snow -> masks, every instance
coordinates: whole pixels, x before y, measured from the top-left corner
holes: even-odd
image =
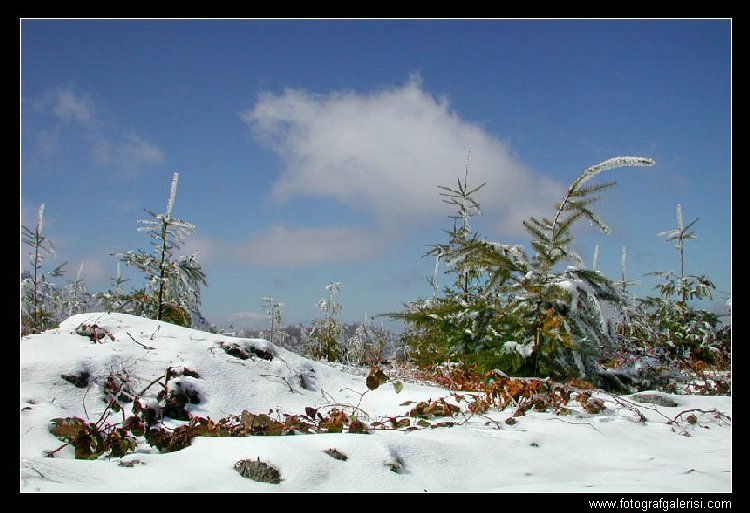
[[[122,492],[133,491],[206,492],[449,491],[731,492],[731,426],[708,415],[698,415],[698,423],[681,425],[690,436],[683,436],[665,421],[690,408],[715,409],[732,416],[731,397],[682,396],[662,394],[679,403],[677,407],[638,405],[648,422],[638,423],[633,412],[615,402],[614,397],[599,393],[607,407],[601,415],[590,415],[574,407],[575,415],[558,417],[550,413],[530,412],[511,426],[504,423],[512,411],[492,412],[455,427],[409,431],[373,431],[369,434],[332,434],[230,438],[197,437],[185,450],[162,454],[140,439],[137,451],[122,458],[75,460],[70,446],[50,458],[43,454],[62,445],[47,429],[53,417],[99,418],[105,407],[101,385],[111,372],[127,373],[138,392],[170,367],[187,367],[201,376],[178,378],[199,392],[203,402],[187,405],[191,413],[216,419],[245,410],[257,412],[303,413],[306,406],[318,407],[335,402],[359,405],[374,419],[387,415],[402,415],[410,408],[399,403],[449,396],[446,389],[406,380],[399,395],[388,383],[364,395],[366,370],[309,360],[263,340],[230,338],[123,314],[80,314],[65,320],[58,329],[21,339],[21,434],[20,490],[27,492]],[[240,459],[259,459],[280,469],[282,480],[278,485],[255,482],[240,476],[232,467]],[[255,357],[243,361],[227,354],[218,343],[267,350],[275,357],[270,361]],[[81,323],[95,324],[113,334],[97,343],[74,332]],[[86,369],[94,380],[87,388],[77,388],[60,376]],[[322,451],[333,447],[348,456],[348,461],[335,460]],[[143,397],[154,399],[159,387],[154,385]],[[137,461],[129,468],[120,463]],[[308,388],[301,387],[301,374]]]

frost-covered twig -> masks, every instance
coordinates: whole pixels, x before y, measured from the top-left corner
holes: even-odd
[[[158,382],[163,378],[166,378],[166,372],[165,375],[161,375],[152,381],[138,394],[137,395],[138,397],[143,396],[148,389],[152,386]],[[162,387],[166,387],[166,385],[162,383]]]
[[[342,392],[346,390],[350,391],[360,396],[360,398],[357,404],[354,408],[359,409],[364,412],[364,410],[362,410],[359,407],[365,395],[371,391],[371,389],[369,389],[363,392],[359,392],[350,388],[344,388],[339,391]],[[369,414],[367,417],[369,418]]]
[[[335,398],[330,394],[323,389],[321,387],[321,394],[324,400],[331,402],[336,402]]]
[[[726,422],[731,422],[731,417],[721,412],[717,409],[706,410],[698,408],[693,408],[682,411],[666,423],[670,424],[677,423],[677,420],[687,413],[697,412],[705,414],[713,414],[716,419],[725,421]],[[688,419],[687,421],[690,423],[694,423]]]
[[[128,332],[125,333],[131,338],[131,340],[140,346],[147,350],[153,350],[157,349],[155,347],[147,346],[139,342]],[[150,339],[153,340],[153,338]]]
[[[644,424],[646,423],[647,419],[642,413],[638,407],[636,407],[634,403],[613,395],[610,395],[616,403],[624,407],[635,414],[638,422]]]
[[[599,430],[592,424],[588,422],[574,422],[565,420],[558,417],[552,417],[547,419],[548,420],[555,420],[569,424],[578,425],[587,425],[589,426],[596,431],[599,432]]]
[[[347,408],[351,409],[353,414],[357,411],[361,412],[363,418],[367,419],[371,418],[368,412],[358,406],[353,405],[346,403],[335,402],[328,404],[324,405],[317,408],[318,410],[322,409],[337,408],[335,407],[343,408]]]
[[[282,380],[286,383],[290,390],[290,392],[295,393],[295,391],[287,379],[283,376],[276,375],[270,374],[260,374],[260,376],[265,377],[271,377],[278,378]]]

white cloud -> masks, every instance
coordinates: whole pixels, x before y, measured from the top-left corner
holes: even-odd
[[[80,95],[70,88],[57,90],[49,96],[54,114],[63,121],[72,121],[86,127],[90,127],[94,124],[95,114],[93,103],[89,96]]]
[[[267,316],[261,313],[248,311],[246,312],[237,312],[230,314],[226,317],[227,322],[235,327],[239,327],[259,329],[264,327],[268,324]]]
[[[437,186],[454,184],[458,175],[463,173],[467,150],[471,150],[470,180],[475,184],[488,182],[477,198],[497,221],[497,227],[509,233],[519,233],[522,219],[541,210],[546,211],[559,194],[560,188],[556,183],[531,171],[514,157],[506,144],[489,134],[479,125],[462,119],[450,109],[447,100],[435,98],[423,90],[418,79],[411,78],[405,85],[367,94],[348,92],[314,95],[304,91],[289,89],[280,94],[263,93],[256,104],[242,116],[257,138],[273,148],[284,162],[282,174],[274,186],[274,194],[280,201],[304,196],[332,199],[374,215],[386,230],[399,230],[413,223],[447,213],[447,207],[439,201]]]
[[[135,133],[130,135],[114,140],[101,137],[96,139],[92,146],[92,150],[95,160],[101,164],[113,166],[126,170],[132,170],[137,169],[144,165],[157,164],[162,162],[164,157],[163,152],[155,145],[146,141]]]
[[[246,243],[236,246],[233,251],[239,260],[248,264],[275,267],[290,267],[328,263],[368,257],[374,255],[382,244],[382,237],[363,228],[348,226],[337,226],[317,228],[291,228],[281,225],[274,225],[259,236]]]
[[[45,127],[35,129],[33,146],[36,156],[46,161],[58,156],[62,148],[77,148],[80,143],[86,148],[95,162],[109,169],[115,169],[131,177],[145,167],[161,163],[164,159],[164,153],[158,146],[131,130],[121,136],[122,129],[101,114],[101,110],[89,96],[72,88],[61,88],[44,94],[39,101],[31,101],[32,111],[42,112],[52,118]]]
[[[199,235],[193,235],[187,237],[177,254],[184,255],[191,255],[197,253],[196,258],[203,266],[215,262],[217,258],[220,254],[226,253],[227,249],[227,244],[216,240]]]
[[[83,268],[81,273],[81,277],[88,285],[106,283],[109,277],[114,275],[114,266],[108,260],[109,268],[105,266],[101,259],[96,257],[86,257],[80,262],[71,262],[72,265],[67,269],[66,276],[70,279],[74,279],[76,276],[81,263],[83,263]]]

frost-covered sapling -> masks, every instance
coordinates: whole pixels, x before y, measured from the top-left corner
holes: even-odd
[[[127,306],[132,299],[132,295],[126,295],[123,290],[123,286],[129,279],[123,277],[121,271],[121,262],[117,260],[116,267],[116,271],[115,276],[110,278],[111,288],[106,292],[95,294],[96,298],[108,313],[114,312],[133,313]]]
[[[277,301],[272,297],[264,297],[263,301],[267,318],[269,322],[268,340],[273,343],[281,345],[284,341],[287,335],[281,328],[283,320],[283,312],[286,304]]]
[[[676,241],[675,248],[679,251],[680,259],[680,288],[679,293],[684,303],[689,299],[688,294],[685,273],[684,243],[688,240],[692,240],[696,238],[692,228],[698,220],[698,217],[686,226],[683,221],[682,205],[678,203],[676,207],[677,223],[677,228],[672,230],[665,231],[658,234],[660,236],[664,236],[666,241]]]
[[[326,286],[327,296],[319,300],[317,305],[325,317],[313,320],[313,326],[307,339],[307,351],[313,358],[324,359],[332,362],[341,360],[343,356],[343,349],[339,340],[342,333],[342,327],[336,316],[341,312],[341,305],[336,296],[341,288],[341,282],[331,282]]]
[[[179,249],[185,237],[193,233],[195,229],[195,225],[172,216],[176,195],[179,174],[174,172],[168,200],[165,212],[160,214],[147,210],[152,219],[140,220],[138,231],[148,233],[152,240],[153,250],[149,253],[142,251],[128,251],[119,255],[123,262],[138,269],[145,275],[149,292],[146,307],[149,315],[158,320],[165,320],[186,326],[190,325],[190,311],[196,310],[200,305],[200,284],[206,285],[206,277],[195,255],[174,257],[173,251]]]
[[[373,326],[370,318],[365,313],[365,318],[363,322],[357,326],[352,336],[347,340],[346,347],[346,358],[348,363],[355,365],[371,365],[379,363],[383,359],[388,340],[389,333],[384,329]]]
[[[22,325],[24,332],[37,333],[53,326],[57,318],[57,313],[61,308],[61,299],[59,291],[50,280],[63,275],[63,268],[67,262],[59,265],[47,273],[42,272],[42,264],[45,258],[56,254],[52,242],[43,235],[44,215],[44,203],[38,209],[36,228],[32,230],[22,225],[22,242],[32,249],[29,255],[32,271],[22,273]]]
[[[645,313],[648,324],[638,334],[646,345],[653,345],[670,348],[671,355],[689,359],[696,358],[713,363],[721,353],[719,347],[729,347],[728,340],[731,336],[731,329],[722,328],[718,315],[692,306],[691,301],[713,298],[714,284],[706,275],[685,274],[684,241],[696,239],[693,228],[698,218],[686,225],[683,221],[682,206],[677,204],[677,228],[658,234],[666,237],[666,241],[676,241],[675,246],[679,253],[680,267],[679,275],[669,271],[656,272],[648,274],[661,278],[662,282],[655,286],[659,296],[651,296],[641,300],[640,307]]]
[[[84,264],[82,261],[76,274],[76,278],[67,285],[64,290],[64,307],[68,316],[85,312],[88,308],[92,300],[92,296],[89,292],[84,281],[81,276],[83,270]]]

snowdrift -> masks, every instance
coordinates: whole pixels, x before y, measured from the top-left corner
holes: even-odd
[[[314,435],[219,438],[198,437],[184,450],[162,454],[140,439],[136,451],[121,458],[74,459],[73,447],[65,447],[49,458],[45,454],[63,444],[48,431],[51,418],[78,417],[95,421],[105,412],[107,376],[121,376],[131,393],[154,403],[161,388],[152,384],[170,367],[181,372],[169,385],[186,391],[192,399],[184,407],[190,414],[217,419],[247,410],[254,413],[295,414],[334,403],[359,405],[373,421],[388,415],[403,415],[408,408],[401,403],[448,396],[446,389],[407,381],[399,394],[388,384],[366,394],[364,370],[312,361],[263,340],[231,338],[128,315],[103,313],[74,315],[56,329],[21,339],[21,464],[20,487],[23,492],[127,492],[131,491],[210,492],[398,491],[403,492],[487,491],[731,492],[731,423],[697,412],[696,422],[684,423],[679,430],[667,420],[688,409],[718,410],[731,417],[731,397],[661,395],[670,406],[643,404],[646,423],[637,422],[633,411],[603,393],[606,410],[597,416],[578,411],[560,418],[548,413],[530,412],[511,426],[503,422],[511,412],[491,412],[450,428]],[[279,470],[282,479],[278,485],[247,480],[233,469],[236,462],[244,459],[265,461]],[[323,452],[335,448],[349,459],[336,459]],[[180,420],[164,419],[171,428],[184,423]]]

